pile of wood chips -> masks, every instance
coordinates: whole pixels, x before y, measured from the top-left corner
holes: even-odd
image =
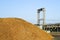
[[[22,19],[18,18],[0,18],[0,40],[52,40],[52,36],[48,34],[36,26]]]

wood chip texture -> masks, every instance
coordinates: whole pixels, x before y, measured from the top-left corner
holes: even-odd
[[[36,26],[20,18],[0,18],[0,40],[52,40],[52,36],[48,34]]]

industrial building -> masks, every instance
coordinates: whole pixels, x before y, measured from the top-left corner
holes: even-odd
[[[60,32],[60,23],[50,24],[46,24],[45,19],[46,9],[45,8],[41,8],[37,10],[37,24],[34,25],[41,26],[42,25],[42,29],[46,31],[55,32]],[[42,17],[43,15],[42,19],[40,15],[43,14]],[[41,23],[42,20],[42,24]],[[41,13],[42,12],[44,13]]]
[[[42,29],[48,31],[53,32],[60,32],[60,23],[56,23],[54,24],[48,24],[43,26],[44,29]]]

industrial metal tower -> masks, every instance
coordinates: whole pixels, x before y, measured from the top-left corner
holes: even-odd
[[[40,21],[43,21],[42,25],[45,25],[45,8],[41,8],[37,10],[37,25],[40,26],[41,25]],[[41,12],[40,14],[41,10],[43,13],[43,18],[41,20],[40,16]]]

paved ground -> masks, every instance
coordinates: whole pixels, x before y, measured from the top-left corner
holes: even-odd
[[[50,33],[54,38],[54,40],[60,40],[60,32],[54,32]]]

